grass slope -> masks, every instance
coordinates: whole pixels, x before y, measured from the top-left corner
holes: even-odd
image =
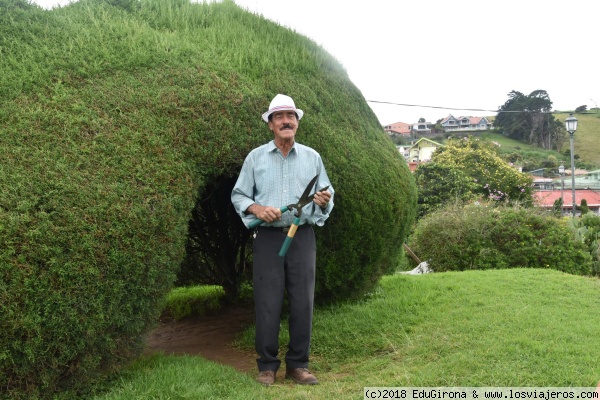
[[[600,168],[600,112],[594,112],[590,111],[589,113],[573,115],[578,119],[578,128],[574,135],[574,153],[580,157],[576,162],[582,162]],[[559,151],[549,150],[545,150],[540,147],[528,144],[512,139],[500,134],[490,133],[483,133],[480,137],[486,140],[498,142],[501,146],[500,151],[501,154],[512,153],[518,153],[522,155],[524,160],[532,162],[539,165],[549,156],[553,156],[560,160],[565,161],[565,165],[570,165],[570,158],[564,155],[565,151],[570,148],[569,137],[567,133],[567,139]],[[554,117],[564,125],[564,121],[570,115],[567,113],[553,113]]]
[[[581,161],[593,164],[600,168],[600,112],[590,113],[584,114],[573,114],[578,120],[578,126],[577,130],[574,134],[574,154],[579,155]],[[567,113],[562,113],[558,114],[553,115],[562,122],[570,115]],[[568,149],[570,145],[568,139],[561,149],[561,153]]]
[[[313,387],[297,386],[281,379],[273,387],[263,388],[249,376],[213,364],[197,357],[173,357],[161,356],[140,360],[116,381],[115,386],[95,400],[193,398],[203,389],[205,398],[282,399],[362,398],[364,386],[568,386],[587,387],[596,386],[600,373],[597,357],[600,351],[597,335],[600,318],[597,310],[600,305],[600,283],[598,279],[574,276],[551,270],[512,269],[505,270],[440,273],[418,276],[395,275],[383,278],[380,287],[367,301],[317,310],[315,316],[311,367],[320,379],[320,385]],[[248,330],[240,342],[243,347],[252,348],[252,332]]]

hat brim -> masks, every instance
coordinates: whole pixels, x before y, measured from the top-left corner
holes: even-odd
[[[269,116],[275,112],[284,111],[294,111],[298,116],[298,121],[302,118],[304,113],[303,110],[295,108],[290,107],[288,108],[278,108],[270,110],[262,114],[262,119],[266,122],[268,122]]]

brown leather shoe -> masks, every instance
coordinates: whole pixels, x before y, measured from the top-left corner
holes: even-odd
[[[286,378],[292,379],[295,382],[299,384],[314,385],[318,384],[317,378],[306,368],[297,368],[293,369],[286,369]]]
[[[260,371],[257,378],[257,381],[262,384],[266,386],[269,386],[275,383],[276,379],[276,371],[266,370],[264,371]]]

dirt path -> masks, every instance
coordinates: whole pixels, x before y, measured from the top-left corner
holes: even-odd
[[[252,308],[231,306],[226,306],[214,315],[210,315],[199,317],[192,317],[179,321],[169,321],[161,322],[157,328],[150,333],[147,343],[145,352],[149,354],[159,352],[166,354],[185,355],[199,355],[209,360],[231,366],[242,372],[254,373],[256,369],[255,352],[244,352],[233,347],[232,343],[244,329],[254,322],[254,313]]]

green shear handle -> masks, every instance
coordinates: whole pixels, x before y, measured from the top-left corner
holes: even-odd
[[[297,230],[300,223],[300,218],[296,217],[292,225],[291,225],[287,235],[279,253],[280,258],[285,256],[293,238]]]
[[[314,198],[314,194],[306,197],[306,202],[298,204],[299,207],[297,208],[298,212],[294,221],[290,228],[280,251],[279,254],[280,257],[285,257],[292,240],[300,224],[300,219],[303,207],[310,202],[312,202]],[[329,186],[324,187],[318,191],[321,192],[327,190]]]
[[[255,228],[259,226],[265,222],[266,221],[264,221],[260,219],[256,219],[249,224],[249,227],[250,229]],[[287,211],[289,210],[288,206],[284,206],[280,208],[280,210],[282,213]]]

